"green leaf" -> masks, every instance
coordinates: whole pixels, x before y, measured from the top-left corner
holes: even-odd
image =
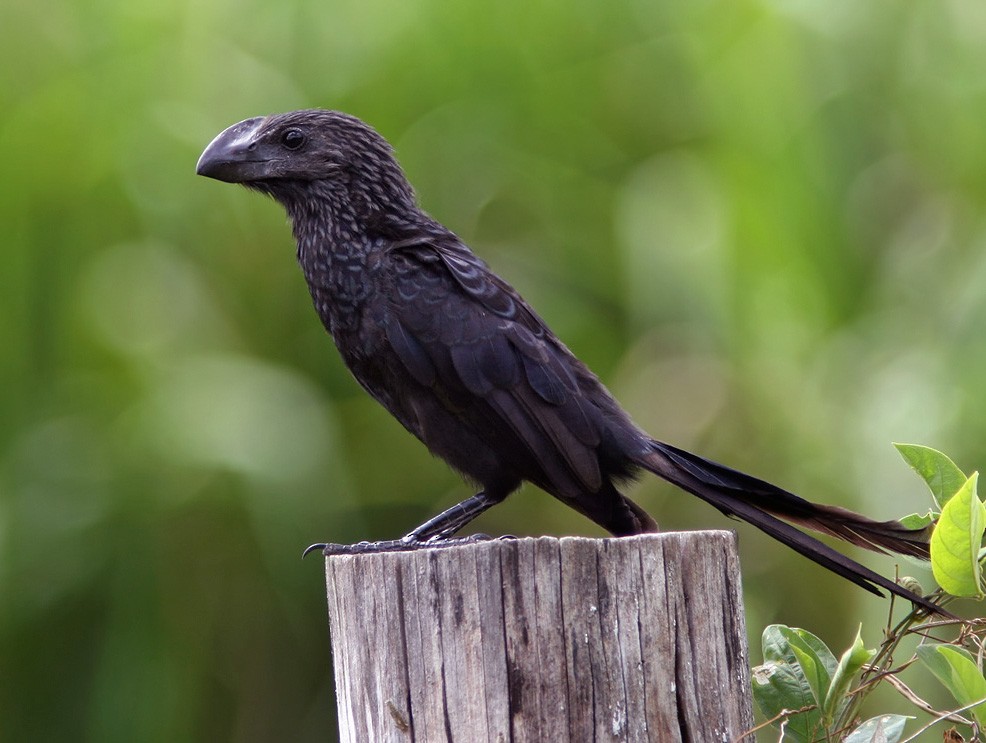
[[[793,643],[790,648],[796,659],[797,663],[801,668],[809,686],[815,704],[822,710],[828,686],[825,670],[817,656],[803,647]]]
[[[982,595],[980,576],[979,553],[986,524],[986,506],[979,500],[976,490],[978,472],[973,474],[944,506],[938,523],[932,534],[930,544],[932,568],[935,579],[945,591],[955,596],[978,597]]]
[[[929,487],[939,507],[943,507],[948,500],[959,490],[966,481],[966,477],[948,456],[932,448],[919,445],[894,443],[895,447],[908,464],[923,478]]]
[[[970,653],[961,648],[948,645],[922,645],[917,648],[918,657],[949,691],[961,706],[974,705],[969,710],[981,727],[986,726],[986,679]]]
[[[752,676],[753,696],[762,712],[770,719],[785,710],[796,710],[815,705],[814,709],[788,717],[784,740],[798,743],[809,743],[815,739],[815,733],[821,729],[821,714],[814,687],[822,684],[821,679],[830,676],[838,663],[825,645],[817,637],[803,630],[790,628],[783,625],[770,625],[764,631],[762,638],[764,664],[753,669]],[[809,668],[806,672],[802,659],[806,661]],[[828,682],[821,690],[823,695]]]
[[[951,672],[947,659],[937,651],[946,645],[939,643],[929,643],[918,646],[915,652],[921,662],[940,680],[950,677]],[[960,654],[965,654],[968,659],[972,660],[972,656],[963,648],[958,648]]]
[[[833,653],[818,637],[803,629],[780,626],[779,630],[802,669],[811,689],[815,702],[820,709],[824,709],[827,692],[838,663]]]
[[[786,710],[797,710],[813,703],[811,692],[803,676],[793,667],[788,664],[771,661],[752,669],[752,685],[753,697],[763,714],[768,718],[774,718]],[[811,743],[814,739],[814,731],[820,728],[820,711],[815,709],[789,717],[785,729],[785,740],[794,743]]]
[[[837,669],[832,675],[830,684],[826,694],[825,703],[823,707],[823,718],[827,724],[831,723],[846,701],[845,694],[849,687],[853,678],[860,670],[875,654],[875,650],[866,649],[862,642],[860,625],[853,643],[849,649],[844,652],[839,661]]]
[[[898,520],[903,526],[909,529],[922,529],[934,523],[939,517],[940,513],[932,510],[925,514],[921,514],[913,513],[905,516]]]
[[[901,739],[906,722],[914,717],[899,715],[884,715],[877,717],[871,718],[860,725],[844,739],[843,743],[898,743]]]
[[[795,662],[790,648],[792,643],[799,645],[802,649],[818,658],[829,677],[835,672],[838,661],[823,641],[808,631],[798,628],[792,628],[784,625],[776,624],[767,627],[763,633],[762,644],[765,659],[789,662]]]

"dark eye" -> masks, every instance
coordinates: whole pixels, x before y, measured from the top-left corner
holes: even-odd
[[[304,133],[297,129],[289,129],[284,132],[281,138],[282,144],[288,149],[293,150],[297,150],[301,148],[305,142],[306,139]]]

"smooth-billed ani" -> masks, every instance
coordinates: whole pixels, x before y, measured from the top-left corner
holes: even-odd
[[[196,173],[264,192],[282,204],[291,219],[298,257],[319,317],[357,381],[430,450],[483,489],[412,531],[403,539],[409,544],[446,539],[528,480],[618,536],[657,530],[655,521],[616,487],[643,468],[704,500],[726,514],[747,521],[807,557],[874,593],[881,587],[929,608],[929,602],[797,529],[792,523],[874,550],[928,557],[928,530],[910,530],[897,521],[875,521],[842,508],[814,504],[769,483],[656,440],[637,427],[591,371],[578,360],[509,284],[495,274],[452,232],[421,210],[388,142],[358,118],[329,110],[306,110],[243,120],[220,133],[200,156]]]

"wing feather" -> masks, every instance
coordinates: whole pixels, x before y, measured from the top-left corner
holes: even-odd
[[[550,491],[573,500],[581,493],[598,491],[604,484],[597,449],[601,440],[601,415],[581,389],[577,370],[572,370],[568,356],[537,315],[473,254],[422,241],[400,246],[405,261],[400,279],[415,290],[403,289],[401,299],[414,297],[414,301],[394,308],[400,320],[387,334],[413,379],[432,382],[438,394],[456,404],[459,417],[475,415],[474,425],[508,429],[542,472],[526,474],[537,483],[547,478]]]

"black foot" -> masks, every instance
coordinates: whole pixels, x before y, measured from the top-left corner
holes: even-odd
[[[472,544],[485,541],[490,541],[495,538],[485,534],[476,534],[464,537],[448,538],[434,538],[427,540],[420,540],[409,534],[401,539],[372,542],[365,541],[353,544],[315,543],[306,548],[303,553],[303,558],[316,551],[321,551],[324,556],[343,555],[370,554],[389,552],[411,551],[420,549],[443,548]],[[507,536],[499,539],[514,539],[517,537]]]

